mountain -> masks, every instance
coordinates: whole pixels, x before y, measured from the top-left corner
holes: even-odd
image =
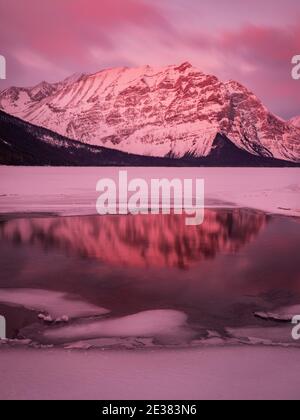
[[[296,117],[295,117],[290,120],[290,123],[299,128],[300,128],[300,116]]]
[[[218,135],[214,141],[212,149],[208,156],[200,158],[188,155],[181,159],[149,157],[131,154],[116,150],[98,146],[89,145],[69,139],[42,127],[36,126],[0,111],[0,164],[11,165],[22,165],[41,166],[45,165],[60,166],[272,166],[276,167],[285,166],[298,166],[294,163],[256,156],[238,148],[230,141],[226,137]]]
[[[219,136],[228,138],[237,148],[254,156],[287,160],[296,162],[300,162],[300,129],[270,113],[253,93],[237,82],[231,81],[224,83],[213,76],[204,74],[189,63],[184,63],[179,66],[170,66],[156,69],[148,66],[137,68],[119,68],[104,70],[92,75],[76,75],[59,83],[51,84],[44,82],[33,88],[10,88],[0,93],[0,109],[34,124],[47,128],[67,137],[87,144],[106,147],[140,155],[179,158],[190,156],[196,157],[208,157],[214,146],[215,139]]]

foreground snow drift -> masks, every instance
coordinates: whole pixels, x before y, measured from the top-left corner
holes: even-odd
[[[62,350],[0,350],[0,370],[1,374],[0,391],[0,399],[105,399],[158,399],[162,400],[171,399],[272,399],[300,399],[300,350],[257,347],[233,347],[198,350],[167,351],[163,350],[153,352],[145,351],[118,352],[114,351],[67,352]]]

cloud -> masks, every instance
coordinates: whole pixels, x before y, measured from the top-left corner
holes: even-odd
[[[247,23],[230,30],[222,29],[211,34],[200,32],[185,36],[185,44],[191,51],[195,48],[198,52],[197,64],[205,71],[212,71],[223,80],[234,79],[244,84],[254,92],[272,111],[285,118],[289,118],[293,115],[300,114],[300,104],[299,87],[291,76],[291,58],[300,51],[300,26],[291,22],[281,26],[260,25]],[[294,21],[300,21],[300,18]]]
[[[262,26],[254,25],[247,25],[234,32],[235,31],[223,33],[216,46],[220,50],[225,51],[229,62],[231,60],[235,63],[236,73],[241,82],[248,84],[267,104],[271,104],[273,110],[279,114],[287,118],[294,114],[300,113],[300,105],[299,88],[295,83],[291,76],[291,59],[296,53],[300,51],[300,26],[291,24],[283,27]],[[246,63],[250,70],[248,74],[240,63]]]
[[[268,27],[253,25],[247,25],[239,30],[234,32],[225,32],[220,42],[220,46],[226,50],[233,51],[246,59],[250,62],[258,63],[262,66],[272,67],[290,64],[291,57],[298,51],[300,51],[300,25],[295,25],[280,27]]]
[[[119,31],[126,26],[132,26],[151,27],[164,24],[164,19],[155,8],[141,0],[55,0],[25,0],[0,0],[0,14],[1,18],[0,44],[8,54],[17,55],[19,51],[32,50],[35,55],[40,56],[40,60],[53,60],[66,64],[74,64],[77,60],[86,61],[89,65],[89,46],[93,44],[104,49],[110,50],[114,48],[114,44],[112,40],[115,31]]]
[[[272,0],[263,1],[253,0],[250,5],[234,0],[224,0],[221,5],[219,1],[213,0],[198,2],[190,0],[9,0],[0,0],[0,53],[7,57],[8,80],[1,83],[0,87],[13,84],[22,85],[31,85],[43,80],[56,81],[75,72],[94,72],[106,67],[174,64],[189,60],[205,72],[213,73],[222,79],[235,79],[246,85],[265,101],[268,107],[276,113],[285,117],[300,114],[300,100],[295,83],[291,77],[291,57],[300,53],[300,4],[298,0],[276,0],[276,6]]]

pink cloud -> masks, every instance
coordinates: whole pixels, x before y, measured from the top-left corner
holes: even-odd
[[[2,45],[13,47],[17,43],[30,47],[41,53],[58,57],[62,55],[82,54],[89,43],[94,42],[106,46],[111,46],[108,32],[127,24],[144,25],[162,24],[162,18],[154,8],[140,0],[89,0],[53,0],[49,1],[31,0],[0,0],[1,14],[1,26],[0,39]]]
[[[236,66],[236,72],[239,73],[240,80],[245,83],[251,88],[268,104],[272,104],[272,108],[279,114],[287,118],[294,114],[300,113],[300,105],[299,88],[291,77],[291,58],[300,51],[300,26],[291,24],[284,27],[278,27],[251,25],[247,25],[234,32],[225,32],[222,36],[217,47],[226,51],[227,56],[238,61],[239,59],[253,66],[254,71],[243,74],[239,70],[239,66]]]
[[[156,28],[167,27],[167,23],[155,7],[143,0],[42,0],[0,0],[0,39],[1,53],[6,56],[8,64],[8,80],[1,83],[0,87],[11,85],[32,85],[42,80],[56,81],[75,72],[91,72],[99,70],[103,65],[108,66],[130,64],[130,58],[126,62],[118,56],[118,48],[113,39],[116,35],[136,27],[152,30]],[[90,52],[95,46],[102,51],[102,60],[96,60]],[[108,64],[104,59],[107,54],[111,58],[115,49],[115,59]],[[40,65],[46,62],[50,65]]]
[[[233,51],[252,60],[261,64],[283,65],[286,63],[290,64],[290,59],[298,51],[300,51],[300,26],[293,25],[285,27],[268,27],[253,25],[247,25],[239,30],[234,32],[225,32],[221,41],[221,46],[227,50]]]
[[[204,71],[212,72],[223,79],[235,79],[245,84],[264,100],[271,110],[285,117],[300,114],[300,100],[295,83],[290,76],[292,56],[300,53],[300,4],[298,0],[277,0],[276,5],[270,0],[263,2],[254,0],[248,5],[236,0],[224,0],[221,5],[217,0],[197,2],[193,0],[12,0],[0,0],[0,53],[7,57],[9,78],[6,82],[1,81],[0,88],[9,85],[31,85],[44,80],[55,81],[76,72],[93,72],[105,67],[128,65],[162,65],[190,61]]]

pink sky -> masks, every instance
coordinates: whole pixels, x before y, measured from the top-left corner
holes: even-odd
[[[236,0],[54,0],[0,0],[0,53],[7,58],[7,81],[0,81],[0,90],[11,85],[28,86],[36,84],[42,80],[57,81],[77,72],[91,73],[107,67],[178,64],[187,60],[204,71],[215,74],[223,80],[234,79],[243,83],[257,94],[273,112],[285,118],[300,114],[300,82],[291,78],[291,57],[300,53],[300,0],[254,0],[247,2]]]

